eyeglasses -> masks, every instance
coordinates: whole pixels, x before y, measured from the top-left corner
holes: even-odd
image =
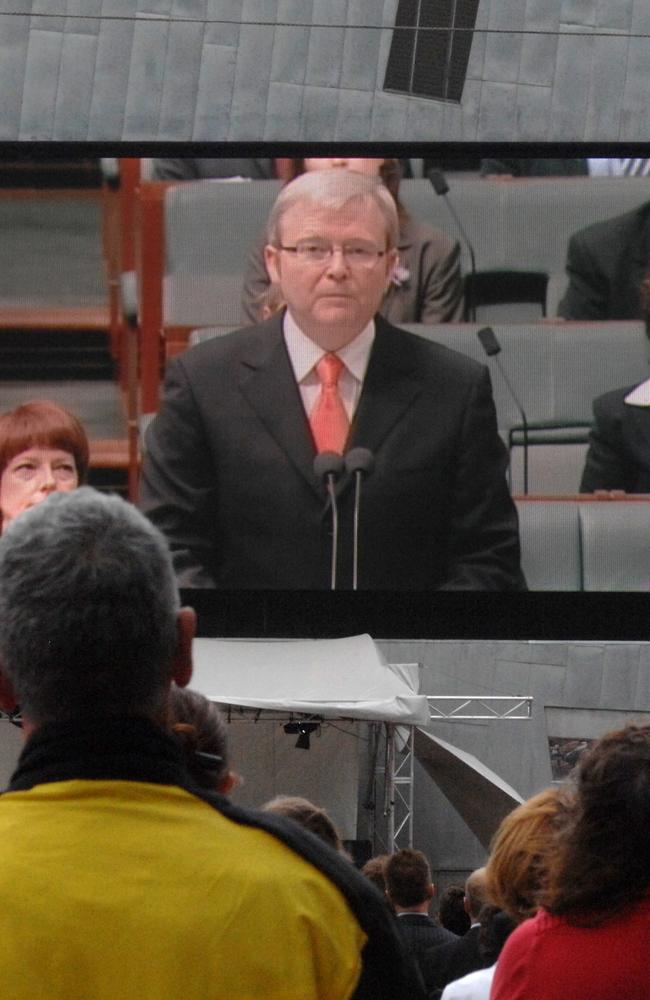
[[[351,267],[372,268],[378,259],[385,255],[386,251],[364,241],[352,241],[340,246],[335,246],[325,241],[314,239],[299,240],[294,246],[280,245],[279,249],[294,254],[299,262],[309,264],[319,264],[330,260],[336,250],[340,251],[347,265]]]

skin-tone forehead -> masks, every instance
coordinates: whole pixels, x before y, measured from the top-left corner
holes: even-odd
[[[312,198],[305,197],[297,201],[286,210],[280,220],[280,231],[283,242],[290,233],[292,238],[315,235],[328,235],[330,230],[334,230],[347,238],[356,238],[371,239],[384,245],[388,236],[388,227],[380,209],[371,198],[353,199],[340,208],[335,209]]]

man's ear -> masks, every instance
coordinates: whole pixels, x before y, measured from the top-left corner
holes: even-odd
[[[192,660],[192,643],[196,630],[196,614],[193,608],[183,607],[178,610],[176,628],[177,632],[176,641],[176,647],[172,663],[172,669],[171,673],[172,679],[179,687],[186,687],[191,680],[193,667]]]
[[[395,247],[386,252],[386,292],[388,289],[392,281],[394,269],[399,262],[399,252]]]
[[[15,711],[19,704],[14,692],[12,684],[4,672],[0,663],[0,710],[9,713]]]
[[[271,284],[280,285],[279,257],[280,255],[278,248],[268,244],[264,248],[264,259],[266,268]]]

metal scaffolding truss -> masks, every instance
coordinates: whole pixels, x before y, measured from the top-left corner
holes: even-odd
[[[427,696],[431,721],[441,719],[450,720],[531,719],[533,697],[529,696],[482,696]]]
[[[375,731],[374,738],[379,742],[382,731],[385,742],[383,755],[376,754],[376,778],[384,781],[383,814],[386,826],[385,838],[378,832],[376,817],[373,832],[375,843],[375,853],[380,848],[389,854],[406,847],[413,846],[414,767],[415,758],[414,745],[415,727],[376,723],[372,725]],[[531,696],[427,696],[431,721],[442,720],[458,721],[477,720],[527,720],[531,718],[533,700]]]

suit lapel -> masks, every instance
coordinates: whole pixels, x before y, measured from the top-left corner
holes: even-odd
[[[240,390],[259,417],[266,429],[285,453],[291,463],[317,495],[322,498],[322,490],[313,473],[314,448],[303,405],[282,335],[282,316],[275,317],[261,328],[263,334],[242,353],[240,365]]]
[[[356,446],[368,448],[376,455],[393,427],[407,415],[421,391],[421,383],[415,362],[411,359],[407,334],[376,316],[376,333],[357,410],[353,421],[347,446],[348,450]],[[339,485],[339,491],[346,489],[352,478],[344,475]]]

